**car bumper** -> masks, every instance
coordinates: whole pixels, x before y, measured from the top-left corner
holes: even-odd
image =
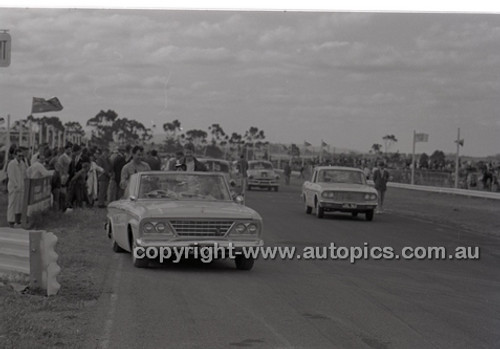
[[[168,241],[162,240],[147,240],[140,238],[136,240],[137,246],[146,248],[150,247],[159,248],[163,247],[170,248],[193,247],[203,247],[207,246],[209,247],[232,248],[237,250],[242,248],[253,247],[260,247],[265,245],[262,239],[254,240],[236,240],[238,241],[230,240],[204,239],[192,240],[172,240]]]
[[[249,179],[247,185],[257,187],[279,187],[279,183],[274,181],[259,180],[253,179]]]
[[[352,212],[364,212],[376,209],[378,203],[349,203],[329,202],[319,202],[319,206],[325,210],[323,211],[331,211]]]

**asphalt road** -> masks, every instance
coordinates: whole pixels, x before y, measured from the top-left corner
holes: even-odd
[[[394,191],[389,195],[386,214],[374,216],[374,222],[367,222],[362,215],[356,218],[346,215],[338,214],[321,219],[305,214],[297,186],[274,192],[250,192],[247,196],[247,205],[257,210],[264,218],[266,246],[328,246],[333,242],[337,246],[389,246],[398,251],[405,246],[444,246],[450,251],[458,246],[480,247],[480,260],[360,260],[353,264],[337,260],[258,260],[251,272],[238,271],[231,260],[218,261],[208,265],[198,262],[188,261],[178,264],[171,263],[148,269],[135,269],[128,254],[116,254],[113,258],[112,273],[109,277],[108,293],[101,301],[92,347],[110,348],[500,348],[500,238],[487,232],[461,228],[443,221],[423,218],[418,212],[429,210],[429,201],[415,200],[413,216],[406,208],[412,199],[406,191]],[[442,209],[445,213],[447,206],[438,203],[434,211]]]

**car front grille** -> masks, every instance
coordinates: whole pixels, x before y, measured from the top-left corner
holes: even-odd
[[[364,199],[365,193],[353,192],[335,192],[334,200],[336,201],[349,202],[361,202],[365,201]]]
[[[179,237],[180,236],[186,237],[187,236],[202,237],[220,237],[225,235],[229,230],[233,224],[233,221],[219,220],[173,220],[169,222]]]

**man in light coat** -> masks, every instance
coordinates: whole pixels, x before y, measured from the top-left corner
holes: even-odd
[[[10,227],[17,227],[21,225],[21,219],[24,195],[25,184],[24,182],[26,175],[27,166],[24,160],[24,155],[21,149],[17,148],[14,153],[15,157],[9,163],[7,169],[7,174],[9,179],[8,184],[8,199],[7,220]]]

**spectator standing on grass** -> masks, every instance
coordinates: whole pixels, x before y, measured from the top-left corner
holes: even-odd
[[[150,167],[152,171],[160,171],[161,169],[161,160],[158,156],[158,154],[156,150],[154,149],[152,150],[151,150],[149,154],[145,160],[145,162],[147,162]]]
[[[131,161],[126,164],[123,168],[121,172],[120,189],[125,190],[128,184],[130,178],[133,174],[146,171],[151,171],[150,167],[147,163],[143,161],[144,149],[140,146],[134,146],[132,150],[132,157]]]
[[[96,152],[97,157],[96,161],[97,165],[101,167],[104,171],[98,175],[98,208],[104,208],[107,201],[108,187],[110,183],[110,180],[113,180],[113,169],[111,161],[109,155],[109,150],[105,147],[102,152],[98,151]]]
[[[378,195],[378,206],[377,213],[383,213],[383,208],[385,196],[385,193],[387,189],[387,183],[389,180],[389,173],[385,167],[385,163],[382,161],[380,161],[377,168],[374,169],[373,175],[373,179],[375,186],[376,191],[377,189]]]
[[[8,184],[8,198],[7,221],[10,227],[16,227],[20,226],[21,222],[22,208],[24,196],[24,191],[25,187],[24,182],[26,176],[27,166],[24,159],[23,149],[18,148],[14,150],[14,158],[9,163],[7,168]]]
[[[95,154],[90,154],[90,167],[88,172],[86,181],[87,187],[87,192],[90,203],[93,207],[94,202],[98,199],[98,177],[104,173],[104,169],[97,165],[96,161]]]
[[[51,177],[54,173],[54,171],[48,170],[44,165],[46,160],[45,155],[46,154],[41,152],[37,154],[37,156],[32,158],[32,164],[27,168],[27,172],[26,173],[28,178],[32,178],[32,179],[36,178]],[[50,155],[50,153],[47,154]]]
[[[288,161],[285,165],[284,170],[285,181],[286,185],[290,185],[290,179],[292,170],[289,162]]]
[[[110,190],[109,201],[111,202],[120,199],[123,195],[123,191],[120,187],[121,175],[122,170],[126,163],[126,158],[124,152],[125,149],[120,147],[116,151],[111,157],[110,161],[112,165],[113,170],[113,174],[112,179],[110,183]]]

